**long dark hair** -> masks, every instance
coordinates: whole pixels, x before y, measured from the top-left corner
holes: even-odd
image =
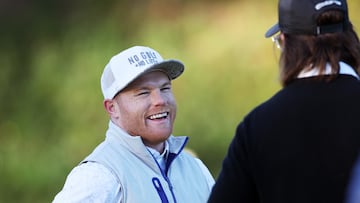
[[[360,73],[360,45],[358,36],[354,30],[353,26],[350,22],[345,27],[345,31],[343,32],[329,33],[317,35],[302,35],[284,34],[285,41],[280,59],[280,80],[282,85],[285,86],[295,80],[300,72],[304,70],[310,70],[314,68],[319,68],[320,73],[324,73],[327,62],[331,65],[332,70],[331,71],[333,74],[329,77],[325,77],[330,81],[334,79],[338,75],[339,69],[339,61],[342,61],[348,64],[354,68],[355,72]],[[332,10],[334,11],[328,11],[322,14],[318,19],[318,25],[334,24],[336,23],[343,22],[343,13],[338,11]],[[323,77],[317,77],[321,79]]]

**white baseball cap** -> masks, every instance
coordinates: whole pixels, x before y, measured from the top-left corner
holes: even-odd
[[[181,75],[184,70],[184,66],[182,62],[172,59],[168,60],[164,60],[159,53],[151,48],[142,46],[135,46],[130,48],[129,48],[112,57],[109,62],[105,67],[101,77],[101,87],[103,95],[105,99],[113,99],[116,94],[120,91],[124,89],[127,85],[143,74],[156,70],[162,71],[168,75],[169,79],[173,80],[174,79]]]

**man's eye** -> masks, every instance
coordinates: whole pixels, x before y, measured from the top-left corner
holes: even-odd
[[[146,91],[142,91],[140,92],[139,92],[136,94],[137,96],[146,95],[150,92]]]
[[[161,88],[162,91],[171,90],[171,88],[172,87],[169,86]]]

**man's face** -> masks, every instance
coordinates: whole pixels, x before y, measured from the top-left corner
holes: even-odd
[[[141,76],[131,83],[114,98],[116,104],[118,108],[117,114],[118,114],[117,124],[123,129],[133,136],[141,136],[145,145],[153,147],[163,143],[169,136],[172,132],[173,128],[173,124],[176,116],[176,104],[171,87],[171,82],[165,73],[158,71],[154,71]]]

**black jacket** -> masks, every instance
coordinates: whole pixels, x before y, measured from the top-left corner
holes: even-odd
[[[340,75],[337,79],[331,82],[319,81],[312,78],[299,79],[285,87],[270,99],[250,112],[238,126],[236,132],[223,163],[222,169],[208,202],[217,203],[237,202],[243,203],[339,203],[344,201],[347,186],[353,165],[358,155],[360,147],[360,82],[355,77],[348,75]]]

